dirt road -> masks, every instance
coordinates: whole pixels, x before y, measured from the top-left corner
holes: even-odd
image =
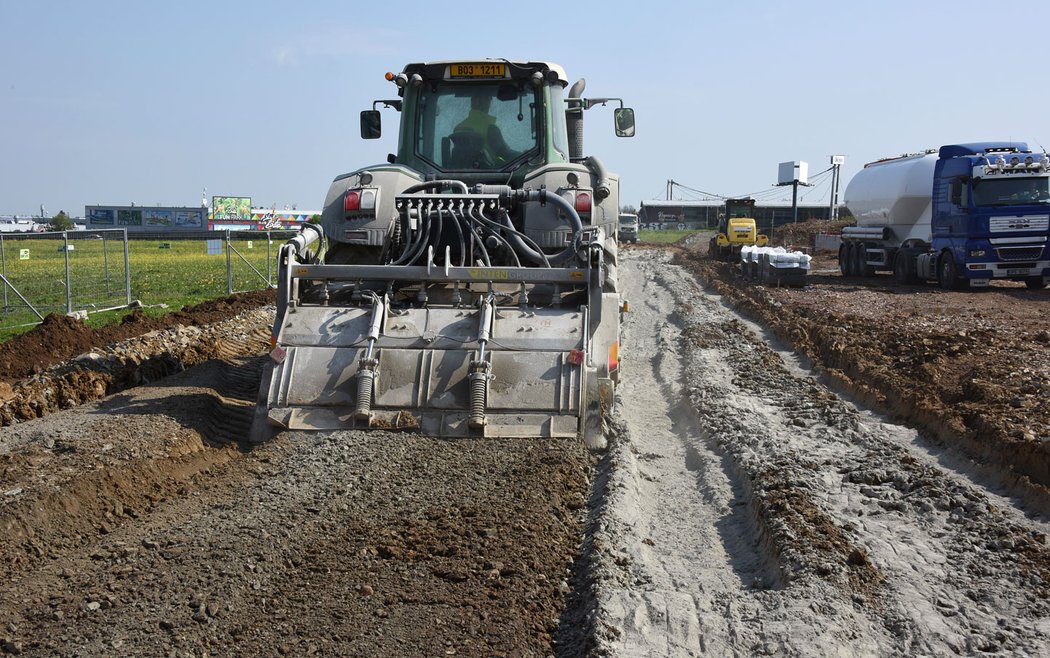
[[[138,388],[0,429],[0,650],[23,655],[437,655],[502,656],[867,655],[963,654],[1042,655],[1050,641],[1050,562],[1046,540],[1050,507],[1041,493],[850,402],[840,379],[821,379],[791,352],[775,352],[776,341],[709,292],[666,251],[624,250],[621,275],[632,310],[624,324],[623,373],[608,451],[588,454],[577,441],[443,440],[407,433],[285,433],[260,449],[241,448],[265,345],[266,313],[241,315],[222,330],[243,356],[224,355]],[[205,330],[171,334],[188,351],[215,338]]]

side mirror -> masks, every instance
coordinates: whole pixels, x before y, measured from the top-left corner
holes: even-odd
[[[950,185],[950,202],[957,206],[962,205],[962,185],[960,180],[953,180]]]
[[[381,137],[381,114],[379,110],[366,110],[361,112],[360,121],[361,138],[365,139],[376,139]]]
[[[614,122],[615,132],[618,137],[632,137],[635,133],[635,120],[633,108],[618,108],[614,110]]]

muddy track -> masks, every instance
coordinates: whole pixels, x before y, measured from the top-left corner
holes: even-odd
[[[572,656],[1041,654],[1050,639],[1048,509],[1043,498],[1010,498],[1002,476],[856,405],[792,354],[774,350],[763,330],[740,317],[663,252],[632,249],[621,254],[622,277],[632,308],[623,326],[622,375],[607,451],[591,454],[576,440],[443,440],[408,432],[283,433],[257,449],[243,446],[261,369],[268,318],[241,319],[214,335],[205,330],[173,353],[176,373],[36,419],[0,428],[0,648],[25,655],[373,655]],[[111,363],[122,347],[87,362]],[[176,331],[161,342],[168,347],[187,337]]]

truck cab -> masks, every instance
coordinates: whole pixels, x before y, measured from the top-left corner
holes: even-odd
[[[934,171],[931,225],[932,260],[926,267],[936,266],[936,279],[947,285],[978,287],[987,286],[993,278],[1023,281],[1031,288],[1043,288],[1050,280],[1050,156],[1030,151],[1024,142],[949,145],[941,147]]]
[[[624,213],[619,215],[619,226],[617,235],[617,239],[621,242],[638,243],[639,224],[638,215],[631,213]]]

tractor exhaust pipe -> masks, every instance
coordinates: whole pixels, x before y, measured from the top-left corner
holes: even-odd
[[[569,153],[570,161],[575,162],[582,160],[584,156],[583,133],[583,117],[584,111],[582,96],[585,86],[585,79],[581,78],[573,84],[568,93],[569,107],[566,111],[567,132],[569,141]]]

